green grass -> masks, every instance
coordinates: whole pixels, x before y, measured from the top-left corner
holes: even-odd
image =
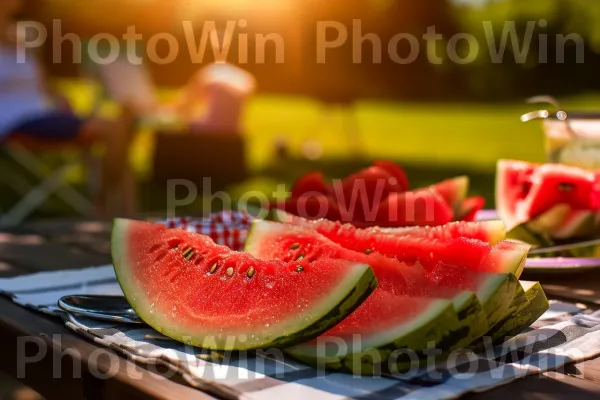
[[[544,143],[541,125],[536,122],[525,124],[519,121],[520,115],[537,107],[523,103],[406,103],[370,100],[359,101],[352,111],[334,107],[329,109],[310,98],[259,94],[249,102],[245,117],[249,162],[254,170],[260,169],[269,164],[273,151],[273,145],[278,137],[283,137],[289,142],[292,152],[298,154],[302,143],[311,138],[322,143],[325,158],[340,158],[353,156],[343,126],[353,113],[359,127],[357,136],[365,158],[388,158],[400,161],[441,166],[452,165],[488,171],[493,170],[498,158],[510,158],[534,161],[544,161]],[[74,82],[61,82],[60,87],[73,99],[77,109],[83,111],[89,108],[91,95],[90,88]],[[147,170],[152,151],[152,136],[150,132],[141,132],[135,151],[136,165],[142,170]],[[600,106],[600,94],[590,94],[567,99],[561,99],[566,108],[592,109]],[[165,90],[161,93],[163,98],[170,98],[174,92]]]

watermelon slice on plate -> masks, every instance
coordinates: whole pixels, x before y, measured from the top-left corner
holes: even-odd
[[[533,164],[520,161],[501,160],[498,164],[496,186],[496,202],[498,213],[509,230],[526,223],[546,213],[560,205],[568,207],[570,211],[564,214],[557,214],[551,225],[545,233],[552,237],[564,239],[584,235],[590,233],[589,227],[598,228],[598,216],[600,212],[600,178],[599,173],[561,164]]]
[[[145,322],[165,335],[179,341],[213,350],[243,350],[270,347],[285,347],[309,340],[332,328],[358,307],[377,286],[373,270],[367,265],[337,260],[322,259],[314,263],[298,261],[289,264],[275,261],[262,261],[244,253],[235,252],[226,247],[217,245],[206,236],[145,222],[116,219],[112,235],[112,255],[115,271],[126,298],[137,313]]]

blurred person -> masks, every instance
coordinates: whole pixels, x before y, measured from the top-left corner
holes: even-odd
[[[175,108],[181,119],[190,123],[192,133],[226,133],[239,134],[243,131],[242,120],[244,107],[249,97],[255,89],[255,79],[250,73],[236,66],[226,63],[213,63],[197,72],[189,81],[186,86],[182,89]],[[205,106],[202,116],[195,116],[199,105]]]
[[[21,48],[21,38],[18,38],[14,16],[21,9],[23,0],[0,0],[0,142],[15,135],[25,138],[46,143],[75,143],[83,145],[102,143],[106,149],[102,161],[102,174],[99,189],[95,195],[94,202],[97,214],[105,215],[108,211],[111,196],[117,195],[125,213],[130,215],[134,210],[134,194],[133,179],[128,160],[128,154],[133,132],[134,118],[125,106],[120,120],[111,120],[92,115],[86,119],[73,114],[65,101],[55,101],[61,98],[51,90],[40,66],[33,54],[28,54],[24,62],[18,62],[17,55]]]

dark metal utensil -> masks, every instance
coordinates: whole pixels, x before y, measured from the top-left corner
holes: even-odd
[[[144,323],[137,315],[123,296],[86,295],[69,295],[61,298],[58,302],[58,307],[65,311],[101,320],[126,323],[135,323],[137,324]]]
[[[535,255],[565,251],[597,245],[600,245],[600,239],[595,239],[597,240],[584,241],[555,246],[538,248],[530,250],[529,255]]]

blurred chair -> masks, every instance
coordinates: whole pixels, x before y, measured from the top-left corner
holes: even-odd
[[[82,215],[89,215],[93,209],[92,203],[88,199],[67,183],[66,179],[69,173],[82,165],[90,169],[90,176],[96,176],[91,172],[96,166],[90,152],[90,147],[73,141],[53,142],[22,136],[17,133],[0,143],[0,153],[3,157],[2,162],[4,171],[11,171],[9,175],[0,174],[7,185],[16,191],[22,196],[18,202],[0,216],[0,229],[18,225],[45,202],[52,194],[60,198],[75,211]],[[75,152],[74,157],[61,158],[60,166],[52,168],[48,166],[38,154],[42,153],[62,156],[66,152]],[[16,165],[22,167],[23,171],[14,170]],[[95,179],[89,179],[90,184]]]

